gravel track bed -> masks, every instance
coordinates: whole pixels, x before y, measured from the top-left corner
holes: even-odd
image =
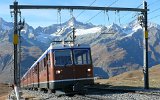
[[[59,97],[57,97],[54,93],[48,94],[50,93],[45,93],[37,91],[26,90],[22,90],[23,94],[22,96],[28,100],[160,100],[160,91],[155,95],[150,92],[144,93],[117,93],[110,92],[102,93],[89,93],[86,95],[77,95],[77,94],[73,96],[72,97],[63,95]],[[13,91],[12,93],[12,97],[14,95]]]

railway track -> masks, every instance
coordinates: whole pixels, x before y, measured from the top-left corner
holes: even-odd
[[[100,88],[90,87],[87,89],[91,91],[89,92],[93,92],[93,93],[97,91],[100,93],[104,93],[102,92],[108,93],[106,92],[112,93],[110,92],[115,93],[133,93],[138,94],[151,95],[155,95],[160,96],[160,89],[154,90],[156,89],[148,89],[150,90],[142,89],[137,89],[139,88],[133,89],[135,88],[131,89],[127,89],[123,88],[125,89],[119,88]]]
[[[41,92],[30,90],[22,90],[24,95],[28,94],[26,95],[29,95],[31,99],[35,98],[47,100],[65,100],[63,99],[68,100],[141,100],[139,99],[144,100],[160,100],[160,90],[152,90],[136,89],[123,89],[107,88],[102,88],[88,87],[88,92],[87,90],[86,94],[76,94],[68,96],[64,95],[60,96],[56,96],[54,93],[48,94],[50,93],[43,93],[41,90]],[[28,96],[28,98],[26,97],[28,100],[29,98]]]

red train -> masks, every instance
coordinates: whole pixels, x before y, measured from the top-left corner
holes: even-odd
[[[61,89],[64,90],[71,89],[74,91],[78,90],[75,88],[79,87],[78,88],[85,85],[90,85],[94,84],[93,72],[93,68],[91,54],[90,46],[88,45],[76,45],[72,46],[69,44],[57,44],[55,45],[51,44],[50,46],[39,58],[30,68],[24,75],[21,80],[21,87],[35,89],[40,89],[57,90]]]

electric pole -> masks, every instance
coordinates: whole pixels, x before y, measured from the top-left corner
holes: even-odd
[[[144,52],[144,87],[145,89],[149,89],[149,79],[148,64],[148,32],[147,17],[147,11],[145,11],[144,13],[143,11],[144,19],[144,36],[143,37],[144,49],[143,54]],[[147,3],[148,2],[144,1],[144,9],[147,9]]]
[[[21,15],[20,16],[20,20],[18,24],[18,35],[19,39],[18,52],[18,62],[17,75],[17,79],[18,83],[17,83],[20,88],[20,84],[21,72],[21,31],[24,27],[25,22],[24,19],[22,23],[21,19]],[[18,13],[22,14],[20,12]]]
[[[72,36],[73,40],[73,45],[75,42],[75,37],[76,39],[75,34],[75,28],[73,28],[73,38]]]
[[[149,79],[148,64],[148,27],[147,22],[148,24],[147,19],[147,11],[143,11],[145,12],[142,12],[140,16],[139,15],[138,20],[143,29],[143,33],[144,31],[143,36],[143,67],[144,81],[144,89],[149,89]],[[147,10],[147,3],[145,0],[143,4],[145,10]]]
[[[18,39],[18,29],[17,25],[18,15],[18,10],[17,5],[18,7],[18,2],[15,1],[14,4],[14,12],[13,10],[14,16],[14,33],[13,37],[14,51],[14,85],[18,86],[17,85],[17,57],[18,59],[17,55],[17,51]]]

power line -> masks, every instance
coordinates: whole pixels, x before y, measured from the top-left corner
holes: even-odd
[[[93,19],[94,18],[101,13],[103,12],[101,11],[100,11],[88,20],[85,22],[87,23]],[[120,0],[115,0],[113,3],[108,6],[109,7],[113,5],[114,4]]]
[[[137,8],[141,7],[143,4],[142,3],[135,8]]]
[[[83,13],[86,11],[84,9],[83,11],[79,13],[76,17],[76,19]],[[88,6],[92,6],[96,1],[97,0],[95,0]]]
[[[120,21],[123,17],[124,18],[129,15],[131,14],[135,14],[131,12],[132,13],[128,13],[121,17],[120,16]],[[135,15],[131,15],[133,16],[129,19],[135,20],[136,18],[135,17],[137,16],[137,12]],[[141,4],[136,7],[136,8],[140,8],[143,4],[141,2]],[[126,19],[125,20],[126,22]]]
[[[148,4],[147,8],[148,7],[156,3],[157,2],[159,2],[160,0],[155,0],[155,1],[149,4]]]
[[[156,15],[156,16],[150,18],[149,20],[155,19],[156,18],[160,16],[160,15]]]
[[[160,8],[158,8],[148,13],[149,14],[150,14],[159,10],[160,10]]]

